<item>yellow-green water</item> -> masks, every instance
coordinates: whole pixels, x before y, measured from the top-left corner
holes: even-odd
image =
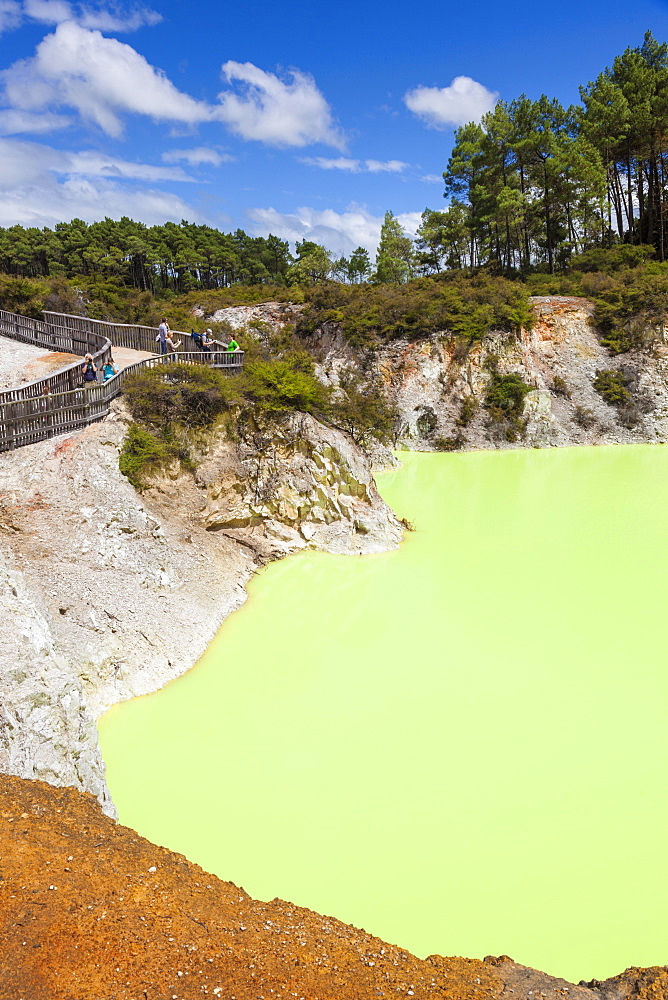
[[[417,527],[396,553],[357,558],[308,553],[272,565],[251,583],[248,603],[228,620],[197,667],[159,693],[118,706],[100,724],[102,748],[121,821],[263,899],[279,896],[350,922],[424,956],[432,952],[480,957],[500,953],[570,979],[605,977],[627,966],[668,963],[668,735],[667,716],[668,448],[638,446],[464,455],[403,455],[404,468],[378,478],[384,497]]]

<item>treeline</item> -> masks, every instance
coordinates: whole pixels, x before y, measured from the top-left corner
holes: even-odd
[[[524,95],[511,102],[501,101],[479,124],[467,124],[456,132],[454,149],[444,174],[446,196],[451,197],[450,207],[442,212],[425,210],[418,237],[417,267],[425,274],[448,269],[490,267],[511,277],[538,269],[554,273],[567,268],[570,257],[596,247],[611,247],[618,243],[653,245],[661,262],[668,251],[667,173],[668,135],[668,44],[660,43],[648,32],[641,47],[628,49],[592,82],[580,88],[582,104],[565,108],[556,100],[543,96],[534,101]]]
[[[167,289],[179,294],[196,289],[220,289],[236,284],[286,284],[286,274],[293,261],[288,243],[275,236],[251,237],[242,230],[227,234],[210,227],[186,222],[149,226],[124,217],[117,221],[109,219],[88,224],[80,219],[59,223],[52,229],[26,228],[18,225],[0,230],[0,271],[18,277],[95,277],[114,280],[124,286],[157,293]]]
[[[117,221],[109,218],[89,224],[80,219],[58,223],[53,229],[16,226],[0,229],[0,273],[23,278],[85,278],[113,282],[120,286],[159,294],[166,291],[181,294],[196,290],[216,290],[238,286],[272,285],[280,287],[311,283],[329,277],[346,282],[360,282],[370,275],[372,269],[368,252],[360,246],[348,258],[335,256],[318,244],[305,240],[296,244],[296,256],[291,254],[289,243],[276,236],[252,237],[239,228],[233,233],[225,233],[208,226],[182,222],[151,226],[124,217]]]

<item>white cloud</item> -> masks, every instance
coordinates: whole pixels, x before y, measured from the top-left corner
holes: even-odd
[[[22,13],[25,17],[42,23],[55,25],[68,21],[75,21],[82,27],[112,32],[121,32],[134,31],[145,25],[155,25],[163,19],[160,14],[148,8],[136,8],[125,12],[116,4],[112,4],[112,9],[104,7],[90,7],[84,4],[73,5],[67,0],[24,0]],[[12,0],[3,0],[4,3]]]
[[[443,174],[428,174],[421,177],[420,180],[425,183],[435,184],[439,183],[443,183]]]
[[[119,136],[123,130],[119,113],[130,112],[147,115],[156,119],[194,124],[211,118],[210,107],[178,91],[163,73],[152,66],[132,47],[115,39],[106,38],[98,31],[87,30],[70,21],[62,23],[38,45],[35,56],[18,62],[2,73],[7,101],[13,108],[25,111],[41,111],[53,106],[69,106],[113,136]]]
[[[425,121],[428,126],[438,129],[463,125],[472,121],[479,122],[482,116],[493,109],[499,97],[498,93],[490,91],[481,84],[466,76],[457,76],[448,87],[442,88],[419,86],[407,92],[404,97],[404,102],[409,109]]]
[[[228,83],[240,83],[240,92],[223,91],[219,96],[220,106],[216,115],[235,132],[245,139],[257,140],[278,147],[303,146],[313,143],[323,143],[342,150],[345,145],[344,137],[334,122],[330,107],[311,76],[295,69],[290,72],[290,79],[286,81],[251,64],[228,61],[221,68]]]
[[[214,149],[206,147],[199,147],[190,149],[175,149],[162,153],[162,160],[168,163],[185,162],[193,166],[204,164],[209,164],[214,166],[218,166],[226,162],[233,162],[236,158],[227,153],[222,153]]]
[[[329,106],[310,76],[293,69],[287,82],[248,63],[227,62],[222,68],[229,82],[241,84],[241,92],[226,91],[220,94],[217,106],[199,101],[178,90],[162,71],[153,66],[131,46],[70,20],[61,20],[56,29],[40,42],[33,57],[19,61],[0,73],[6,103],[15,111],[37,113],[61,107],[70,107],[113,137],[122,135],[122,113],[134,113],[191,127],[204,122],[221,121],[243,138],[258,140],[274,146],[300,146],[319,141],[342,149],[344,140],[333,120]],[[63,0],[26,0],[35,17],[51,21],[64,17],[71,7]],[[145,12],[134,15],[144,19],[149,15]],[[102,13],[95,14],[98,23]]]
[[[43,23],[52,24],[58,24],[67,20],[73,20],[75,16],[71,5],[65,0],[25,0],[24,5],[24,13],[30,18]]]
[[[312,166],[327,170],[338,170],[350,172],[359,172],[360,168],[360,161],[355,159],[344,157],[326,158],[328,157],[299,157],[299,162]]]
[[[355,173],[368,172],[372,173],[385,172],[391,172],[395,173],[402,172],[410,165],[400,160],[379,161],[372,159],[360,160],[343,157],[334,158],[318,157],[302,157],[298,160],[307,165],[329,170],[340,170]]]
[[[17,224],[27,226],[52,227],[58,222],[78,217],[89,223],[107,217],[118,218],[126,216],[150,225],[161,224],[169,220],[177,222],[184,218],[196,222],[206,222],[193,207],[176,195],[150,188],[130,189],[112,182],[94,182],[82,177],[74,177],[60,183],[54,178],[40,177],[37,182],[24,184],[5,195],[0,202],[0,226],[6,227]]]
[[[71,125],[71,119],[67,116],[47,112],[43,114],[26,111],[21,111],[10,109],[0,110],[0,135],[11,135],[23,133],[47,133]]]
[[[0,138],[0,190],[4,191],[0,204],[0,225],[53,226],[56,222],[78,217],[90,222],[108,216],[118,218],[123,215],[151,224],[186,218],[196,221],[206,221],[196,210],[177,195],[151,188],[131,186],[126,182],[133,180],[142,181],[189,180],[180,169],[127,162],[90,151],[76,152],[61,151],[42,144]]]
[[[332,209],[316,210],[306,207],[297,208],[294,214],[283,214],[272,208],[257,208],[248,213],[252,221],[254,235],[268,235],[270,232],[286,240],[295,241],[306,238],[323,245],[336,254],[348,254],[359,246],[363,246],[373,255],[377,249],[383,217],[373,216],[365,207],[352,204],[341,214]],[[421,212],[411,212],[398,215],[398,220],[409,235],[414,235],[421,221]]]
[[[66,158],[60,168],[53,167],[56,172],[68,174],[79,174],[91,177],[99,177],[135,179],[150,181],[167,181],[194,182],[194,178],[190,177],[179,168],[157,166],[149,164],[135,163],[91,151],[78,152],[65,154]]]
[[[13,29],[19,26],[22,20],[22,12],[20,3],[15,0],[0,0],[0,34]]]
[[[169,167],[130,162],[91,150],[75,151],[60,150],[43,144],[5,138],[0,140],[0,189],[9,190],[47,174],[64,175],[70,178],[78,176],[102,178],[115,180],[130,179],[154,182],[161,181],[190,182],[194,180],[177,167]]]
[[[385,172],[398,173],[402,172],[410,165],[403,161],[396,160],[382,161],[368,159],[364,162],[366,170],[372,173]]]
[[[111,12],[105,9],[96,10],[83,7],[78,17],[78,21],[82,27],[110,32],[133,32],[144,26],[152,26],[159,23],[163,20],[162,15],[157,12],[147,8],[140,8],[124,14],[117,11]]]

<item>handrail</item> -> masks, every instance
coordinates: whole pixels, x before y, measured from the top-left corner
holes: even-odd
[[[80,380],[81,361],[77,361],[41,378],[22,386],[0,391],[0,451],[10,450],[80,428],[105,416],[109,411],[112,400],[121,393],[126,375],[141,368],[176,362],[207,365],[233,373],[243,369],[244,351],[214,350],[210,352],[192,350],[164,355],[156,354],[127,367],[106,382],[78,388],[74,382]],[[116,324],[65,314],[45,312],[46,322],[0,310],[0,334],[28,343],[69,353],[92,354],[97,368],[101,367],[112,354],[112,343],[108,334],[112,334],[115,346],[155,352],[156,328],[126,324]],[[189,347],[195,346],[191,335],[173,331],[173,335],[186,339]],[[219,341],[213,341],[215,346],[225,348]]]

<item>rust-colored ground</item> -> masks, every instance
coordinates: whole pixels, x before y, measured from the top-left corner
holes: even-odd
[[[382,997],[449,998],[456,1000],[570,998],[574,1000],[622,1000],[633,995],[660,1000],[668,998],[666,969],[634,973],[603,985],[601,991],[575,987],[516,965],[505,957],[483,961],[434,957],[423,961],[360,930],[278,900],[266,904],[251,899],[243,890],[209,875],[183,857],[156,846],[104,816],[93,797],[35,782],[0,775],[0,1000],[192,1000],[208,996],[229,1000],[377,1000]]]
[[[0,776],[0,936],[3,958],[0,974],[0,997],[13,1000],[165,1000],[219,996],[223,1000],[276,1000],[294,997],[313,1000],[348,997],[363,1000],[385,996],[433,997],[445,994],[465,1000],[497,995],[499,984],[492,969],[479,962],[452,960],[430,964],[341,923],[277,900],[264,905],[230,883],[221,882],[184,858],[152,844],[102,815],[95,800],[72,789],[56,789],[43,783]]]

